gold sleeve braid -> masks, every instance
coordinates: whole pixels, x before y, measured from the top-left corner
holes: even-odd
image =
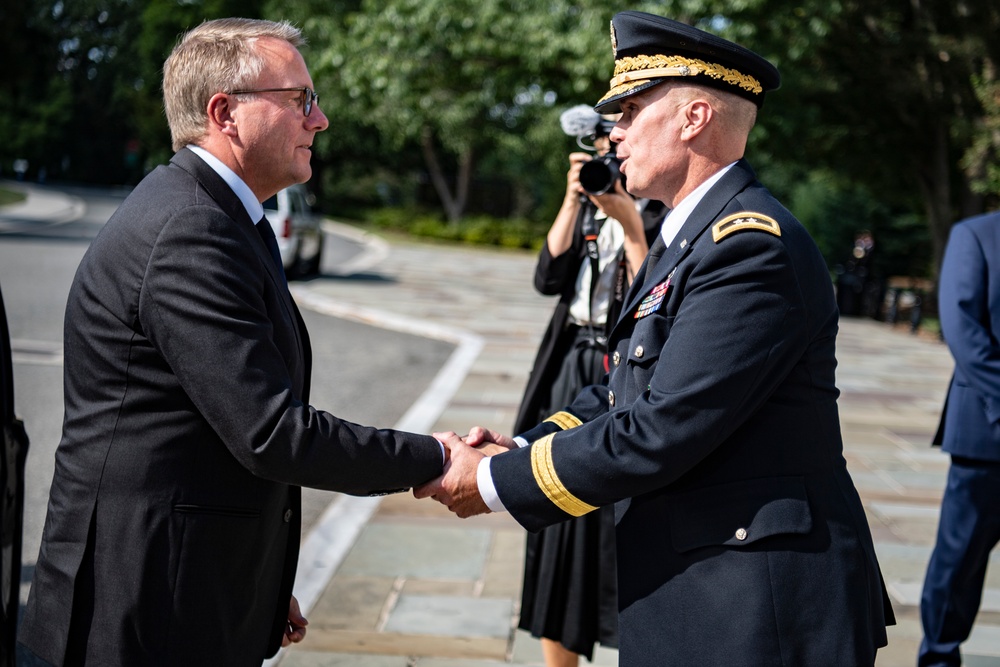
[[[580,419],[569,413],[564,411],[560,411],[552,415],[543,421],[556,424],[561,430],[568,430],[579,426],[583,423]]]
[[[551,449],[555,433],[552,433],[531,444],[532,471],[536,482],[545,495],[562,511],[572,516],[578,517],[593,511],[598,508],[581,500],[572,494],[563,484],[555,471],[552,460]]]

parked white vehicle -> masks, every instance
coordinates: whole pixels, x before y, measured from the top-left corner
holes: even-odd
[[[310,198],[305,187],[301,185],[294,185],[281,191],[263,203],[265,215],[271,224],[276,238],[284,269],[288,277],[310,277],[319,273],[322,255],[323,237],[320,217],[313,214],[310,204]]]

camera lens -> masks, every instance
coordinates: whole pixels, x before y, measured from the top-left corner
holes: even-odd
[[[620,176],[619,166],[620,162],[616,157],[609,155],[589,161],[582,165],[580,173],[580,182],[585,191],[593,195],[602,195],[613,189]]]

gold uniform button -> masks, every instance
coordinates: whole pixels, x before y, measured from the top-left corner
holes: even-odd
[[[613,358],[612,356],[614,366],[619,366],[621,360],[621,356],[619,351],[616,350],[613,355]]]
[[[644,349],[642,345],[638,345],[635,350],[635,354],[636,358],[642,358],[644,354]]]
[[[609,405],[613,407],[615,404],[615,396],[613,391],[609,391],[608,396]]]
[[[735,533],[735,538],[740,541],[744,541],[747,537],[747,531],[743,528],[738,528]]]

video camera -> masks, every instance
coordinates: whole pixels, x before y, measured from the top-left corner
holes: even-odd
[[[615,125],[615,121],[608,120],[595,112],[589,105],[577,105],[563,112],[560,117],[560,124],[565,134],[576,137],[577,145],[588,152],[597,153],[593,143],[598,138],[608,136]],[[592,160],[583,164],[580,173],[580,182],[585,191],[593,195],[601,195],[613,190],[617,181],[622,180],[624,186],[624,178],[620,172],[620,161],[616,155],[616,144],[612,142],[609,150],[604,156],[597,156]]]

